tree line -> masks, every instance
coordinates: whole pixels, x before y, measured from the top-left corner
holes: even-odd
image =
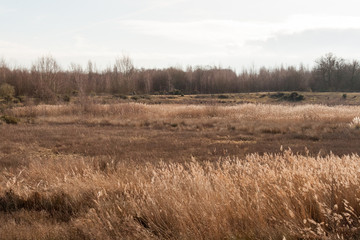
[[[172,67],[164,69],[139,69],[135,68],[131,59],[127,56],[119,57],[112,66],[100,71],[93,62],[89,61],[86,68],[74,63],[66,70],[62,69],[56,60],[50,56],[39,58],[30,69],[22,68],[10,68],[4,60],[0,63],[0,84],[11,85],[15,91],[15,95],[35,97],[45,101],[56,99],[57,96],[67,94],[80,94],[85,95],[98,94],[203,94],[272,91],[360,91],[360,65],[358,60],[349,61],[329,53],[316,60],[314,67],[310,69],[303,66],[297,67],[292,66],[286,67],[251,69],[245,69],[239,73],[227,68],[213,67],[187,67],[186,70]]]

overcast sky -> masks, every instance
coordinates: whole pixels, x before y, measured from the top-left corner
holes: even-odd
[[[65,69],[73,62],[85,65],[89,59],[94,60],[99,68],[104,68],[113,63],[115,58],[124,54],[129,55],[133,60],[136,67],[159,68],[172,66],[203,65],[214,65],[236,69],[265,66],[272,67],[282,65],[298,65],[302,63],[307,66],[311,66],[317,58],[329,52],[347,59],[360,59],[360,1],[356,0],[271,0],[225,0],[219,1],[205,0],[53,0],[0,0],[0,57],[12,64],[28,66],[40,56],[53,55]]]

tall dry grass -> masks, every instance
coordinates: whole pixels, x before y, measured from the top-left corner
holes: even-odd
[[[354,155],[341,157],[330,155],[325,157],[296,155],[289,151],[285,151],[280,154],[260,156],[256,154],[250,155],[243,159],[225,158],[215,162],[200,163],[193,159],[186,163],[150,163],[142,165],[110,162],[104,165],[92,158],[84,158],[80,156],[49,156],[43,154],[33,158],[28,167],[16,171],[3,170],[0,175],[0,214],[2,221],[0,228],[0,238],[7,239],[202,239],[358,239],[360,235],[360,156]]]
[[[76,155],[77,151],[55,151],[43,143],[32,150],[32,143],[26,143],[33,135],[24,130],[28,125],[8,127],[8,135],[25,134],[8,142],[15,145],[0,148],[5,152],[22,151],[27,154],[26,164],[0,169],[0,239],[285,239],[360,239],[360,159],[358,155],[337,156],[333,155],[321,156],[300,155],[287,151],[277,154],[253,154],[243,158],[229,157],[210,162],[199,161],[192,159],[186,162],[160,162],[156,159],[149,163],[119,161],[116,156],[106,153],[120,146],[109,137],[110,145],[96,146],[98,134],[85,144],[93,144],[89,148],[105,152],[100,157],[95,154]],[[293,122],[310,124],[318,123],[320,127],[329,121],[329,128],[340,122],[351,132],[343,136],[351,136],[357,131],[349,128],[348,123],[355,117],[360,115],[360,106],[334,106],[314,105],[286,106],[255,104],[244,104],[235,106],[163,105],[150,105],[133,103],[113,104],[94,104],[90,102],[85,104],[51,105],[39,105],[8,109],[5,114],[21,118],[54,123],[99,122],[114,124],[124,121],[145,124],[152,120],[171,124],[184,122],[184,128],[190,131],[197,131],[190,124],[221,122],[229,123],[250,122],[269,124],[269,128],[258,132],[274,132],[275,127]],[[56,144],[72,144],[74,140],[64,139],[59,136],[54,136]],[[234,126],[234,131],[252,125]],[[56,135],[59,131],[38,131]],[[47,136],[38,136],[38,140],[46,140]],[[209,128],[216,134],[218,127]],[[77,125],[66,131],[75,131]],[[310,126],[308,131],[315,132],[314,128]],[[151,128],[140,128],[145,132]],[[10,154],[0,155],[3,159]],[[206,141],[205,136],[198,141]],[[82,146],[74,144],[74,149]],[[271,126],[270,121],[277,122]]]
[[[360,106],[345,106],[307,105],[296,105],[298,106],[282,105],[252,104],[243,104],[235,106],[207,105],[178,105],[174,104],[156,105],[152,105],[137,103],[99,104],[88,103],[88,104],[47,105],[41,105],[20,107],[9,109],[6,114],[21,118],[32,117],[48,118],[53,117],[67,116],[75,118],[80,116],[91,117],[146,118],[152,118],[155,116],[158,118],[210,118],[214,117],[219,118],[228,118],[236,120],[299,120],[304,121],[308,120],[339,121],[350,121],[355,117],[360,115]]]

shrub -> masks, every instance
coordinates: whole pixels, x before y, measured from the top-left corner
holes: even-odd
[[[282,98],[286,95],[283,93],[278,93],[274,94],[271,94],[270,97],[273,98],[279,99],[277,98]]]
[[[284,100],[293,101],[300,101],[304,100],[304,96],[302,95],[300,95],[296,92],[294,92],[292,93],[284,98],[286,99]]]
[[[17,99],[22,103],[24,103],[26,100],[27,99],[26,96],[17,96]]]
[[[66,95],[63,96],[63,101],[66,102],[70,102],[71,98],[70,96],[66,94]]]
[[[143,99],[147,99],[150,100],[151,99],[150,95],[140,95],[139,97]]]
[[[79,95],[79,91],[77,90],[73,90],[72,93],[73,96],[78,96]]]
[[[304,100],[304,96],[299,94],[296,92],[292,92],[291,94],[279,93],[274,94],[270,95],[270,97],[275,99],[289,101],[295,102],[296,101],[300,101]]]
[[[342,96],[343,99],[346,99],[347,98],[347,94],[344,93]]]
[[[217,96],[219,97],[217,98],[222,99],[228,99],[229,97],[229,95],[226,95],[222,94]]]
[[[124,100],[128,99],[128,96],[123,94],[114,94],[113,97],[116,98],[124,99]]]
[[[173,91],[169,92],[169,94],[174,95],[183,95],[183,92],[181,90],[175,89]]]
[[[8,124],[16,124],[20,121],[19,120],[18,118],[6,115],[4,115],[0,117],[0,121],[1,120]]]
[[[2,97],[8,101],[11,101],[15,94],[15,89],[12,85],[5,83],[4,83],[0,85],[0,97]]]

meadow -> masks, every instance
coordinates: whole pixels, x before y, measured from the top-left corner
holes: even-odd
[[[360,107],[356,102],[359,96],[354,93],[330,95],[306,93],[304,102],[298,103],[280,101],[267,94],[255,93],[251,95],[238,95],[231,97],[205,95],[201,96],[163,96],[120,99],[91,97],[51,105],[30,103],[3,108],[0,128],[0,239],[359,239],[360,235],[360,131],[358,125],[350,125],[354,118],[360,115]],[[322,101],[333,100],[333,104],[324,105]]]

